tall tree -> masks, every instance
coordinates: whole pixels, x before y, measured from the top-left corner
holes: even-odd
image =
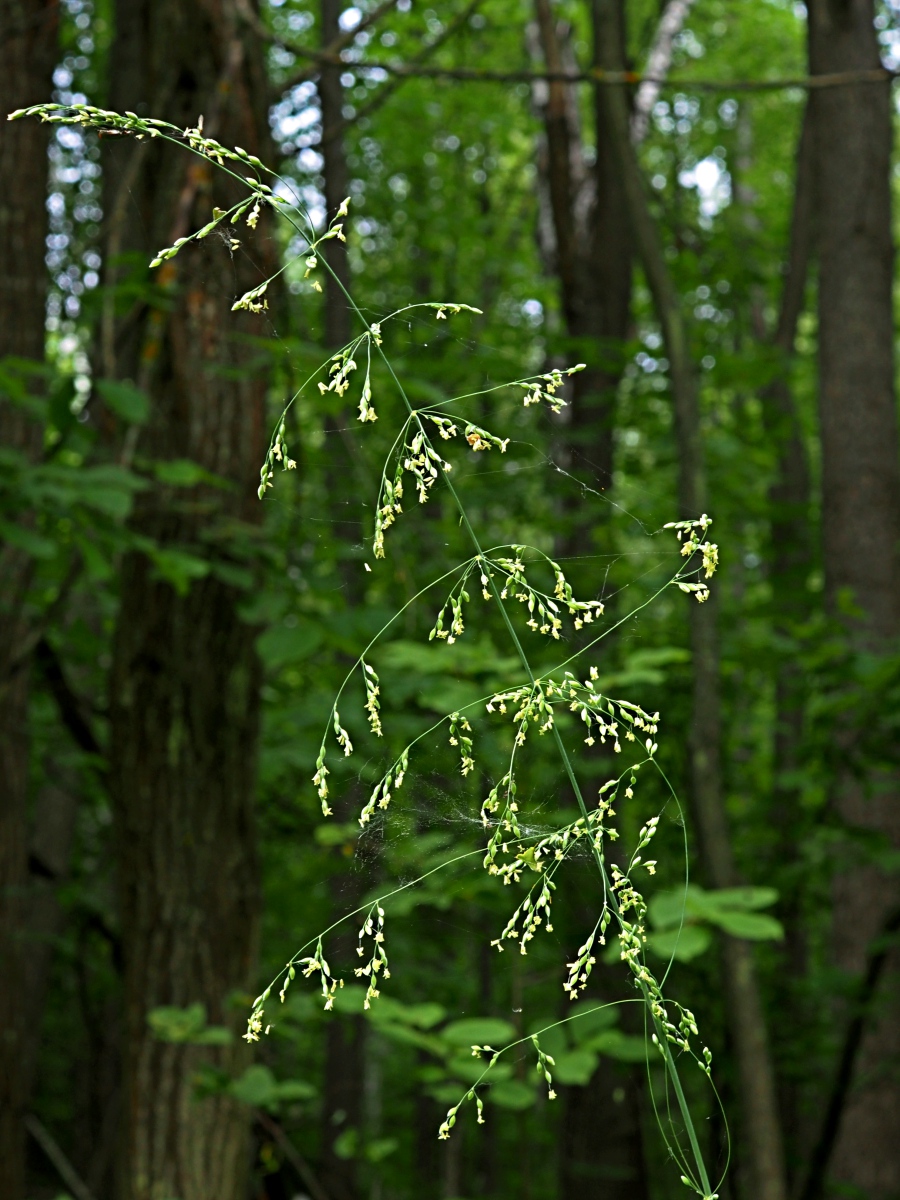
[[[803,308],[812,247],[812,202],[814,153],[811,105],[806,106],[798,145],[793,206],[783,285],[776,324],[769,340],[778,357],[778,371],[762,393],[765,427],[777,450],[776,469],[769,492],[772,552],[771,575],[776,634],[790,637],[794,626],[809,615],[807,579],[812,565],[812,540],[810,529],[811,478],[803,429],[790,378],[799,319]],[[796,800],[796,785],[783,782],[798,767],[803,718],[801,671],[790,655],[780,657],[776,677],[775,771],[777,796],[784,808]],[[758,331],[762,337],[761,316],[757,314]]]
[[[621,180],[615,164],[599,87],[595,91],[593,148],[587,147],[582,134],[578,100],[571,85],[551,78],[538,103],[543,119],[542,187],[549,201],[549,221],[543,222],[550,236],[546,249],[559,283],[561,305],[571,360],[587,362],[586,369],[575,376],[565,437],[567,464],[577,479],[605,490],[612,482],[616,390],[625,364],[623,348],[631,326],[632,247]],[[593,63],[600,69],[624,57],[625,24],[623,3],[593,4]],[[575,66],[566,60],[566,28],[559,27],[549,0],[535,0],[536,25],[547,72],[558,75]],[[587,553],[590,533],[582,527],[575,512],[576,529],[569,534],[569,553]]]
[[[796,360],[797,328],[804,304],[812,253],[812,203],[814,152],[812,129],[812,108],[807,102],[797,148],[793,205],[777,319],[771,332],[765,329],[762,304],[754,301],[754,322],[760,342],[768,344],[777,357],[774,376],[760,392],[764,425],[775,452],[775,467],[768,493],[770,550],[768,556],[772,603],[772,629],[777,640],[774,665],[775,707],[773,738],[773,785],[769,811],[776,837],[772,860],[795,867],[798,857],[797,823],[800,815],[800,780],[807,685],[797,654],[783,650],[798,643],[798,631],[810,615],[815,601],[807,586],[814,559],[814,538],[811,525],[812,481],[806,441],[792,375]],[[786,929],[783,982],[791,990],[802,977],[805,958],[805,933],[801,921],[799,889],[796,884],[781,896]],[[785,1132],[798,1147],[801,1122],[798,1088],[782,1080],[781,1103]],[[787,1163],[797,1168],[797,1155],[787,1154]]]
[[[30,657],[22,651],[27,642],[26,598],[31,578],[31,560],[20,550],[6,543],[0,549],[0,976],[5,982],[0,993],[0,1195],[19,1200],[24,1190],[25,1109],[28,1094],[24,1052],[30,1018],[23,986],[27,908],[27,794],[29,767],[28,712]],[[5,182],[0,212],[0,360],[9,355],[39,363],[43,361],[47,278],[44,262],[47,215],[47,139],[45,131],[33,122],[7,123],[3,117],[14,109],[49,99],[55,61],[58,8],[55,0],[1,0],[0,9],[0,172]],[[34,461],[42,448],[42,424],[0,395],[0,446]]]
[[[206,561],[177,587],[157,575],[148,556],[134,552],[124,561],[110,688],[110,777],[117,839],[123,943],[125,947],[127,1186],[133,1200],[173,1194],[184,1200],[226,1200],[244,1196],[247,1162],[247,1118],[232,1099],[220,1094],[199,1100],[194,1092],[197,1069],[205,1063],[230,1072],[242,1061],[234,1045],[204,1048],[154,1040],[147,1017],[156,1006],[203,1004],[211,1024],[235,1026],[232,997],[253,985],[259,903],[253,809],[257,750],[260,679],[252,628],[241,620],[232,546],[241,545],[241,529],[258,520],[256,490],[265,442],[265,371],[251,364],[260,317],[230,313],[231,301],[268,274],[276,257],[265,213],[255,231],[235,226],[236,245],[216,238],[193,244],[148,280],[145,265],[156,250],[208,222],[213,204],[227,206],[239,193],[209,162],[159,142],[115,143],[105,153],[107,300],[100,367],[105,374],[139,385],[150,398],[150,418],[134,449],[150,461],[190,459],[223,481],[179,491],[160,483],[143,493],[132,527],[167,551]],[[119,0],[111,59],[110,105],[162,116],[184,129],[204,119],[204,132],[272,162],[263,49],[254,15],[225,0]]]
[[[359,1016],[338,1016],[329,1021],[326,1034],[323,1109],[323,1175],[328,1192],[336,1200],[355,1200],[359,1195],[358,1165],[356,1153],[347,1153],[340,1138],[361,1138],[365,1040],[365,1024]],[[359,601],[359,575],[351,547],[360,543],[362,532],[360,507],[348,503],[344,482],[358,462],[351,422],[345,411],[327,416],[325,426],[329,438],[327,467],[328,491],[331,510],[341,512],[342,519],[336,523],[334,544],[338,547],[345,600],[349,605]],[[349,192],[349,174],[345,141],[344,94],[340,65],[322,62],[317,81],[321,128],[322,180],[327,222],[333,221]],[[325,347],[330,351],[344,346],[351,338],[355,318],[346,295],[352,283],[346,242],[335,238],[325,244],[324,253],[332,273],[326,273],[323,328]],[[353,909],[359,902],[362,884],[359,877],[339,870],[330,877],[330,891],[338,914]],[[320,39],[323,52],[340,43],[342,35],[339,18],[344,6],[341,0],[321,0],[319,12]],[[347,970],[353,955],[353,931],[338,936],[332,954]],[[338,812],[346,820],[357,806],[357,790],[351,788],[349,796],[340,798]]]
[[[683,519],[697,519],[708,506],[707,480],[701,436],[699,387],[680,299],[670,274],[661,239],[648,204],[643,176],[631,143],[627,100],[621,87],[607,87],[604,96],[629,206],[629,216],[637,248],[660,325],[670,367],[678,461],[678,504]],[[768,1200],[784,1200],[787,1195],[779,1114],[764,1011],[750,943],[728,936],[723,939],[723,961],[729,1022],[733,1037],[741,1086],[743,1123],[754,1196]],[[724,802],[721,766],[721,720],[720,671],[715,592],[704,604],[691,604],[690,616],[693,686],[690,743],[692,804],[695,813],[706,876],[715,889],[733,887],[739,882]]]
[[[822,516],[826,598],[832,613],[843,615],[855,645],[879,653],[890,647],[900,630],[900,475],[894,378],[893,250],[891,220],[892,98],[888,82],[825,88],[814,93],[816,132],[816,188],[819,265],[819,407],[822,455]],[[900,1025],[896,1000],[884,996],[877,1017],[870,1019],[859,1050],[853,1087],[849,1091],[834,1151],[833,1172],[836,1184],[876,1198],[894,1194],[900,1189],[900,1149],[895,1132],[900,1124]],[[833,945],[835,962],[851,979],[863,975],[869,946],[881,932],[898,898],[897,882],[870,862],[841,868],[834,885]],[[873,0],[812,0],[808,8],[810,65],[813,74],[878,68],[880,61]],[[835,788],[834,807],[848,829],[876,834],[896,851],[900,846],[900,813],[896,778],[843,779]]]

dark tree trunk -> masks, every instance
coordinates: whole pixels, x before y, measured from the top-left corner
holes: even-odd
[[[900,531],[900,474],[894,382],[893,251],[891,217],[892,94],[887,83],[826,89],[814,93],[816,132],[816,190],[819,262],[819,399],[822,454],[822,513],[826,600],[832,612],[845,618],[855,644],[875,653],[890,648],[900,629],[900,573],[897,566]],[[895,1066],[900,1058],[900,1008],[885,995],[860,1044],[856,1070],[834,1148],[832,1171],[836,1184],[878,1200],[900,1191],[900,1083]],[[844,869],[835,880],[833,942],[835,963],[850,977],[862,975],[870,942],[877,936],[897,899],[897,880],[870,865]],[[872,0],[812,0],[809,5],[810,63],[814,73],[876,68],[880,61]],[[848,826],[882,835],[896,851],[900,846],[900,806],[896,778],[839,781],[833,798],[838,814]],[[847,600],[859,610],[850,615]]]
[[[875,646],[896,635],[900,623],[900,596],[897,537],[900,522],[900,488],[894,382],[892,280],[894,253],[892,240],[890,174],[892,143],[891,94],[888,83],[821,89],[813,94],[816,120],[816,187],[819,263],[819,346],[823,492],[823,530],[827,598],[835,609],[844,590],[865,611],[864,625]],[[810,5],[810,60],[813,73],[878,67],[879,58],[872,0],[814,0]]]
[[[29,841],[29,860],[30,876],[28,926],[29,952],[22,978],[22,985],[30,1017],[29,1034],[24,1047],[23,1066],[26,1082],[26,1095],[30,1095],[34,1085],[40,1042],[41,1022],[49,983],[53,946],[62,928],[63,916],[59,892],[69,875],[75,832],[78,781],[66,771],[60,784],[53,781],[53,774],[64,774],[49,764],[50,777],[35,797],[32,829]]]
[[[326,1029],[322,1114],[323,1126],[322,1180],[331,1200],[358,1200],[360,1189],[358,1174],[359,1149],[363,1140],[363,1103],[366,1039],[366,1023],[361,1015],[333,1014]],[[336,854],[329,886],[335,919],[358,908],[370,880],[357,871],[347,869],[346,860],[338,866]],[[349,924],[343,929],[336,930],[328,941],[328,959],[341,974],[349,978],[360,961],[356,954],[358,943],[355,924]],[[336,819],[349,822],[355,817],[363,801],[358,784],[335,801]],[[357,1142],[351,1154],[345,1153],[349,1146],[339,1140],[347,1134]]]
[[[798,149],[793,209],[785,275],[776,328],[770,341],[780,357],[778,373],[761,395],[766,430],[777,450],[775,476],[768,492],[771,517],[771,577],[775,633],[790,639],[797,625],[809,616],[808,578],[814,558],[810,522],[811,486],[810,470],[803,431],[790,380],[790,369],[795,350],[797,326],[803,307],[812,246],[812,217],[814,146],[811,105],[806,106]],[[797,802],[797,789],[791,775],[798,769],[804,709],[802,674],[793,655],[779,655],[776,683],[775,773],[774,816],[782,824]]]
[[[0,547],[0,981],[0,1121],[0,1196],[14,1200],[23,1196],[25,1132],[22,1120],[28,1100],[24,1050],[30,1021],[22,980],[26,958],[27,874],[28,684],[30,657],[22,652],[27,630],[26,595],[30,580],[30,560],[8,544]],[[46,227],[47,132],[34,121],[6,122],[7,112],[49,99],[56,48],[57,6],[54,0],[0,0],[0,178],[4,180],[0,211],[0,359],[8,355],[43,361],[47,274],[44,263]],[[0,444],[34,459],[41,453],[42,428],[0,396]]]
[[[560,1134],[560,1198],[564,1200],[646,1200],[649,1190],[644,1161],[644,1150],[641,1126],[641,1100],[638,1071],[602,1057],[599,1068],[587,1086],[569,1086],[562,1089],[563,1110]]]
[[[326,1037],[326,1060],[323,1105],[323,1180],[333,1200],[356,1200],[359,1194],[357,1155],[344,1153],[340,1136],[353,1130],[361,1143],[365,1029],[362,1017],[338,1016],[329,1022]],[[327,220],[333,221],[342,202],[349,196],[349,177],[344,139],[342,67],[322,65],[317,84],[321,112],[323,180]],[[351,283],[346,243],[336,238],[325,243],[324,256],[334,274],[325,276],[324,338],[327,351],[344,346],[352,336],[354,318],[345,293]],[[352,417],[340,413],[326,417],[325,426],[329,438],[327,466],[328,491],[333,511],[341,511],[347,473],[356,471]],[[357,562],[348,554],[351,545],[359,543],[362,536],[361,509],[351,504],[333,532],[342,555],[340,566],[347,604],[360,601],[360,575]],[[353,909],[359,902],[362,887],[357,876],[341,875],[333,879],[331,890],[337,916]],[[320,37],[323,48],[333,44],[341,33],[339,17],[345,6],[340,0],[320,0]],[[352,934],[341,934],[332,941],[331,956],[347,970],[356,965]],[[340,801],[343,820],[359,809],[358,787],[350,787],[349,794]]]
[[[586,362],[586,369],[574,376],[563,436],[563,465],[577,481],[599,492],[612,486],[616,397],[624,364],[624,344],[630,328],[633,253],[626,199],[614,155],[607,113],[598,88],[594,98],[594,154],[592,162],[581,134],[578,99],[572,86],[551,80],[539,108],[543,117],[544,141],[539,160],[552,231],[547,255],[558,281],[570,362]],[[643,1197],[647,1190],[633,1068],[616,1070],[605,1059],[590,1086],[565,1088],[565,1116],[560,1162],[560,1195],[569,1200],[590,1195]],[[585,499],[579,490],[570,496],[560,551],[568,557],[612,550],[607,511],[592,504],[588,510],[599,515],[590,525],[585,520]],[[624,7],[620,0],[593,4],[593,64],[602,69],[625,55]],[[558,25],[550,0],[536,0],[535,10],[542,57],[550,73],[564,72],[575,64],[566,60],[566,27]]]
[[[758,307],[753,315],[760,341],[767,341],[779,356],[776,375],[760,394],[766,432],[776,451],[774,476],[768,492],[770,519],[769,579],[771,584],[773,629],[778,642],[775,648],[775,724],[773,740],[773,784],[769,808],[773,840],[770,860],[773,868],[795,865],[798,859],[797,822],[801,820],[799,774],[801,767],[807,685],[796,647],[800,626],[810,616],[812,596],[807,585],[813,564],[812,483],[805,438],[791,377],[798,322],[803,309],[811,257],[814,148],[811,106],[807,103],[797,150],[795,189],[784,277],[776,327],[767,333]],[[786,931],[781,977],[780,1003],[796,1003],[798,982],[803,977],[807,944],[797,883],[783,889],[780,908]],[[788,1165],[800,1162],[808,1139],[809,1119],[796,1082],[782,1079],[780,1097],[786,1136],[789,1140]],[[797,871],[787,871],[783,877],[797,879]]]
[[[253,985],[259,903],[253,812],[257,752],[260,674],[252,629],[238,617],[241,593],[223,578],[242,525],[260,519],[256,491],[266,438],[264,373],[252,368],[246,336],[268,333],[265,317],[230,313],[232,300],[269,274],[276,254],[266,214],[254,234],[244,224],[233,228],[242,245],[233,252],[217,237],[189,246],[152,278],[164,298],[123,289],[104,325],[103,364],[106,373],[138,382],[150,396],[152,415],[140,438],[139,453],[155,460],[189,458],[228,481],[227,486],[143,492],[133,523],[136,531],[209,560],[210,573],[179,590],[157,576],[149,558],[133,553],[124,562],[110,686],[110,778],[118,847],[123,945],[125,949],[127,1190],[133,1200],[172,1195],[182,1200],[237,1200],[244,1195],[248,1157],[248,1115],[224,1095],[197,1099],[194,1076],[204,1064],[234,1072],[244,1060],[238,1047],[202,1048],[155,1041],[148,1027],[148,1013],[159,1005],[205,1004],[208,1022],[238,1029],[242,1012],[232,1002]],[[194,127],[202,113],[205,133],[272,162],[263,49],[253,26],[223,0],[118,0],[112,56],[111,105]],[[106,152],[107,283],[123,282],[112,253],[131,255],[137,264],[208,221],[214,204],[224,207],[238,197],[233,184],[206,162],[169,146],[116,141]]]
[[[362,1112],[365,1035],[365,1027],[362,1017],[342,1016],[331,1019],[327,1027],[325,1051],[326,1061],[323,1102],[324,1140],[322,1178],[331,1200],[356,1200],[360,1194],[357,1163],[358,1151],[363,1139]],[[340,1138],[352,1130],[357,1144],[342,1147]],[[342,944],[336,943],[331,954],[333,959],[335,950],[341,959]],[[352,967],[349,954],[346,958],[346,968]]]
[[[604,97],[614,135],[635,241],[662,330],[670,367],[678,461],[678,504],[683,519],[696,519],[705,511],[708,501],[700,419],[699,390],[680,299],[669,272],[661,240],[650,211],[640,167],[629,140],[628,108],[621,88],[608,87]],[[786,1192],[780,1122],[764,1012],[750,944],[727,936],[723,941],[723,963],[728,1015],[738,1063],[747,1151],[756,1200],[785,1200]],[[703,605],[691,600],[690,621],[693,684],[690,741],[692,801],[707,880],[715,888],[731,887],[738,883],[724,802],[722,779],[718,632],[716,613],[716,589]]]
[[[551,80],[540,107],[544,125],[544,146],[541,153],[542,185],[548,200],[552,245],[545,248],[558,280],[570,362],[585,361],[587,369],[574,376],[565,432],[564,465],[577,480],[599,490],[611,487],[616,394],[624,365],[624,344],[631,326],[632,244],[625,197],[613,155],[605,109],[597,88],[594,110],[595,148],[592,162],[582,139],[577,99],[571,86]],[[602,68],[624,56],[624,12],[621,0],[593,5],[594,65]],[[575,65],[565,60],[564,47],[549,0],[536,0],[537,28],[544,60],[550,72],[561,72]],[[591,532],[583,524],[583,498],[579,493],[572,502],[574,528],[566,535],[566,553],[590,553]]]
[[[327,221],[333,220],[342,202],[349,195],[349,180],[344,142],[339,132],[344,125],[343,108],[343,91],[340,66],[322,66],[318,81],[322,134],[323,179]],[[325,341],[328,348],[343,346],[350,339],[352,327],[351,311],[342,289],[349,289],[350,275],[346,243],[338,239],[332,239],[324,246],[324,254],[338,281],[327,274],[325,285]],[[339,17],[344,8],[343,0],[321,0],[320,18],[322,46],[327,47],[334,43],[341,33]]]

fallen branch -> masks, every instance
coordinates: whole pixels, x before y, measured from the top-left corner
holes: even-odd
[[[63,1182],[77,1200],[95,1200],[93,1194],[78,1174],[61,1148],[42,1122],[33,1115],[27,1115],[23,1120],[28,1131],[39,1145],[56,1170]]]
[[[312,1200],[329,1200],[328,1196],[312,1169],[290,1140],[281,1126],[263,1110],[257,1109],[254,1114],[257,1121],[276,1142],[287,1160],[294,1167],[304,1184],[309,1190]]]

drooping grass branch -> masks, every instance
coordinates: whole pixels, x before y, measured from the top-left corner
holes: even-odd
[[[176,256],[189,243],[244,222],[254,228],[265,205],[277,212],[301,237],[304,250],[284,262],[277,275],[302,258],[314,288],[321,290],[316,273],[324,269],[342,291],[361,329],[289,398],[274,430],[260,475],[259,498],[275,485],[277,469],[293,469],[284,421],[287,409],[308,387],[343,397],[362,370],[358,416],[364,426],[378,419],[372,384],[372,357],[380,359],[406,411],[382,469],[371,542],[375,560],[388,554],[390,530],[403,515],[407,489],[424,505],[440,483],[446,490],[473,552],[411,598],[363,650],[342,684],[329,713],[313,780],[327,816],[330,737],[339,754],[349,758],[354,749],[338,707],[357,672],[365,694],[364,709],[371,734],[382,738],[381,682],[369,655],[395,618],[439,584],[450,583],[428,638],[451,643],[465,635],[476,586],[484,604],[496,609],[519,662],[519,672],[476,704],[448,713],[394,757],[358,816],[364,828],[403,785],[418,744],[444,727],[466,777],[476,765],[474,709],[509,720],[513,732],[511,752],[502,775],[480,807],[487,843],[479,852],[484,870],[505,883],[519,883],[527,870],[537,877],[492,945],[515,940],[522,955],[541,931],[551,930],[553,897],[562,868],[576,849],[586,849],[596,866],[602,901],[595,923],[568,965],[563,991],[573,1000],[587,987],[596,952],[612,927],[617,931],[621,957],[644,1007],[649,1043],[660,1056],[689,1145],[682,1148],[671,1111],[660,1124],[686,1185],[707,1200],[714,1195],[675,1054],[692,1058],[711,1082],[710,1049],[693,1047],[699,1032],[692,1013],[667,996],[645,959],[647,906],[635,877],[641,869],[652,875],[657,863],[644,857],[658,832],[660,813],[643,822],[633,851],[616,863],[609,855],[619,836],[615,805],[632,802],[642,768],[655,768],[660,715],[604,691],[595,666],[581,679],[572,669],[627,616],[599,633],[552,671],[535,671],[516,624],[553,642],[561,640],[568,624],[575,632],[602,622],[604,606],[598,599],[577,599],[560,564],[532,546],[513,544],[485,548],[454,482],[451,446],[479,453],[505,453],[509,439],[462,416],[466,400],[496,388],[417,408],[413,405],[384,347],[384,327],[410,310],[406,307],[371,323],[320,252],[328,239],[342,239],[347,200],[325,230],[317,229],[287,183],[240,148],[228,148],[204,134],[201,122],[185,131],[159,120],[109,112],[90,106],[43,105],[18,113],[176,144],[211,163],[243,185],[246,194],[227,210],[213,209],[208,224],[157,252],[155,267]],[[561,829],[541,836],[522,832],[517,794],[519,764],[534,737],[550,736],[580,815]],[[296,975],[318,976],[326,1009],[343,983],[328,964],[325,940],[336,925],[311,938],[253,1003],[246,1036],[253,1042],[266,1030],[265,1009],[275,989],[282,1001]],[[708,539],[709,517],[670,523],[680,543],[683,563],[659,591],[675,586],[704,603],[718,559],[718,547]],[[362,916],[356,976],[366,981],[366,1006],[378,999],[380,981],[389,977],[384,904],[393,896],[443,868],[439,867],[342,918]],[[598,739],[624,758],[624,768],[605,782],[589,805],[559,725],[574,718],[589,746]],[[502,386],[519,392],[525,405],[561,409],[566,378],[581,367],[523,377]],[[483,1101],[479,1091],[499,1057],[510,1047],[472,1046],[473,1055],[489,1057],[483,1075],[447,1113],[438,1136],[449,1137],[461,1105],[473,1101],[480,1121]],[[262,312],[273,275],[237,299],[232,308]],[[541,1048],[540,1031],[527,1038],[552,1097],[554,1060]],[[459,302],[426,303],[438,322],[476,309]],[[549,590],[540,580],[542,571],[553,578]],[[445,866],[471,856],[455,856]]]

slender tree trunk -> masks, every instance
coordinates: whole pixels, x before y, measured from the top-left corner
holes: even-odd
[[[571,362],[584,361],[588,367],[574,377],[562,448],[566,467],[575,479],[595,489],[608,489],[612,484],[616,395],[624,364],[623,346],[631,323],[632,248],[625,197],[611,146],[606,113],[598,95],[594,108],[595,149],[592,163],[582,138],[577,99],[571,86],[550,80],[538,105],[544,124],[544,144],[539,154],[552,231],[552,253],[548,255],[558,280]],[[633,1070],[617,1070],[605,1059],[590,1086],[564,1088],[564,1128],[560,1159],[560,1195],[574,1200],[585,1195],[585,1189],[601,1188],[609,1200],[621,1194],[638,1200],[648,1192]],[[613,548],[605,512],[593,528],[585,524],[583,495],[573,494],[559,551],[570,557]],[[610,5],[593,5],[594,65],[602,67],[624,55],[624,11],[620,0]],[[548,71],[559,74],[568,67],[561,38],[568,30],[559,27],[550,0],[535,0],[535,16],[541,52]]]
[[[562,1087],[562,1118],[560,1126],[560,1200],[582,1200],[586,1196],[614,1200],[647,1200],[650,1190],[645,1161],[641,1119],[641,1071],[603,1056],[591,1081],[585,1086]],[[608,980],[609,991],[601,990],[602,997],[621,999],[623,991],[619,981]]]
[[[31,576],[30,559],[8,544],[0,547],[0,981],[0,1156],[0,1197],[19,1200],[24,1194],[25,1130],[22,1121],[29,1098],[24,1057],[30,1019],[22,981],[27,955],[26,934],[28,881],[26,813],[29,758],[28,713],[30,656],[21,654],[27,629],[26,596]],[[7,123],[5,116],[12,110],[49,99],[56,46],[57,6],[54,0],[0,0],[0,178],[4,179],[0,211],[0,359],[8,355],[43,361],[47,275],[44,263],[46,227],[47,135],[36,122]],[[42,427],[0,395],[0,444],[35,460],[42,448]]]
[[[679,297],[668,271],[661,241],[649,208],[642,175],[629,139],[629,111],[622,88],[607,88],[605,98],[615,138],[635,241],[661,326],[669,362],[679,463],[679,507],[683,518],[696,519],[707,507],[707,488],[701,441],[698,387]],[[740,1076],[747,1149],[756,1200],[786,1200],[781,1132],[763,1008],[749,943],[725,937],[723,945],[723,963],[729,1015]],[[690,741],[693,799],[707,879],[717,888],[733,886],[737,881],[722,792],[720,745],[719,649],[716,622],[716,589],[705,604],[691,603],[690,628],[693,663],[692,727]]]
[[[668,0],[659,22],[652,46],[646,60],[645,75],[635,94],[631,127],[632,140],[635,145],[641,144],[649,130],[652,112],[662,87],[662,82],[670,69],[678,36],[689,13],[693,0]]]
[[[574,376],[565,432],[565,464],[575,478],[593,488],[608,489],[612,483],[616,394],[624,365],[623,346],[631,326],[632,249],[625,198],[611,148],[604,108],[597,89],[594,108],[595,147],[592,162],[581,134],[577,99],[570,85],[551,80],[539,107],[543,115],[545,151],[541,154],[544,191],[549,200],[553,268],[559,282],[561,303],[571,362],[584,361],[587,369]],[[621,0],[593,6],[593,63],[600,68],[624,55],[624,12]],[[563,72],[567,67],[551,0],[534,0],[542,54],[549,72]],[[564,553],[589,553],[592,532],[584,527],[582,496],[573,498],[572,527],[565,538]]]
[[[777,323],[771,341],[780,358],[779,372],[761,394],[766,431],[777,447],[776,471],[768,493],[771,515],[771,578],[775,633],[790,638],[795,625],[809,616],[808,583],[813,551],[810,523],[811,482],[808,458],[800,417],[790,383],[790,364],[794,355],[797,326],[803,308],[812,244],[812,205],[814,153],[811,105],[806,107],[797,153],[796,179],[786,269]],[[775,815],[793,809],[797,799],[796,784],[785,782],[798,767],[803,717],[803,693],[801,673],[792,655],[780,655],[776,681],[775,778]]]
[[[819,262],[819,405],[822,454],[822,514],[826,601],[832,612],[845,618],[853,642],[875,654],[893,647],[900,627],[900,472],[894,380],[893,249],[891,219],[892,97],[888,83],[827,89],[815,94],[817,219]],[[900,1192],[900,1075],[900,1011],[895,994],[884,999],[862,1036],[855,1072],[833,1151],[832,1172],[836,1185],[879,1200]],[[897,881],[871,864],[841,869],[834,883],[833,951],[835,964],[850,977],[863,975],[870,942],[877,936],[898,897]],[[812,0],[809,6],[810,61],[812,73],[877,67],[880,63],[873,0]],[[900,806],[896,777],[839,780],[834,793],[834,806],[847,826],[882,835],[895,851],[900,847]],[[896,972],[898,960],[895,950],[890,968]]]
[[[250,369],[247,337],[268,332],[264,317],[230,313],[232,299],[269,274],[275,257],[269,217],[264,213],[256,231],[236,225],[237,250],[214,237],[186,248],[152,278],[164,297],[124,288],[104,337],[104,370],[139,383],[150,397],[152,411],[138,448],[150,460],[190,459],[228,481],[228,488],[151,489],[142,494],[133,522],[135,531],[208,560],[209,574],[178,589],[159,577],[148,558],[132,553],[124,561],[110,685],[110,779],[117,839],[123,945],[125,949],[127,1193],[134,1200],[243,1200],[248,1160],[248,1114],[225,1095],[195,1096],[195,1075],[204,1064],[233,1073],[244,1061],[240,1043],[218,1048],[165,1043],[152,1038],[147,1016],[156,1006],[204,1004],[209,1022],[240,1029],[242,997],[253,984],[259,905],[253,810],[261,678],[251,629],[238,615],[241,593],[223,577],[236,560],[228,549],[244,524],[260,519],[256,491],[265,443],[265,376]],[[264,55],[255,28],[226,0],[118,0],[112,55],[111,102],[114,107],[163,116],[183,128],[204,119],[204,132],[271,162]],[[120,281],[110,257],[114,248],[142,265],[160,248],[206,223],[214,204],[225,207],[236,199],[235,187],[208,163],[159,143],[116,141],[106,149],[108,283]],[[138,264],[133,282],[144,283],[147,270]]]
[[[31,943],[22,978],[22,986],[30,1019],[29,1035],[23,1049],[23,1071],[26,1082],[25,1093],[29,1097],[33,1089],[40,1045],[40,1032],[52,961],[53,947],[62,927],[63,915],[59,893],[69,876],[75,832],[78,781],[66,774],[58,784],[52,777],[56,771],[51,763],[49,772],[51,776],[35,797],[33,827],[30,839],[29,858],[31,881],[29,892],[28,934]]]
[[[333,220],[342,202],[349,195],[349,178],[343,138],[336,131],[344,126],[343,107],[343,91],[340,66],[323,65],[320,71],[318,85],[322,131],[321,150],[323,161],[323,176],[327,222]],[[327,274],[325,285],[325,341],[328,348],[344,346],[351,336],[352,324],[351,312],[340,285],[349,290],[350,276],[346,243],[335,238],[325,244],[324,251],[326,259],[340,283]],[[320,17],[320,34],[323,47],[331,45],[340,35],[339,17],[344,8],[343,0],[321,0]]]
[[[805,439],[791,378],[798,322],[803,309],[812,248],[813,153],[812,106],[806,105],[797,151],[794,195],[784,277],[776,326],[768,333],[758,307],[753,315],[760,343],[768,343],[778,356],[777,374],[760,393],[765,430],[776,452],[774,476],[768,492],[770,520],[769,576],[772,599],[772,622],[775,639],[775,724],[773,736],[773,783],[768,811],[774,836],[771,854],[772,866],[797,864],[797,821],[801,820],[799,779],[807,686],[797,654],[793,650],[800,625],[809,617],[811,607],[808,581],[813,562],[813,541],[811,519],[812,483]],[[798,982],[803,978],[806,956],[806,932],[801,919],[800,897],[796,885],[782,889],[780,909],[786,932],[782,958],[785,969],[780,975],[780,1003],[796,1003]],[[808,1141],[809,1123],[796,1082],[782,1080],[780,1099],[789,1149],[787,1164],[800,1162]]]
[[[333,1200],[357,1200],[359,1193],[357,1155],[344,1153],[339,1138],[353,1130],[361,1143],[365,1032],[363,1018],[340,1015],[329,1021],[326,1034],[326,1061],[323,1106],[323,1179]],[[332,221],[349,192],[349,176],[344,138],[342,67],[322,65],[318,80],[322,133],[323,182],[327,220]],[[354,318],[343,289],[350,289],[351,282],[346,243],[334,238],[324,245],[325,258],[337,277],[326,274],[324,334],[326,349],[333,350],[346,344],[352,336]],[[328,491],[334,511],[344,499],[346,472],[354,473],[355,458],[350,417],[341,413],[326,418],[326,430],[329,435]],[[351,910],[360,902],[361,882],[358,876],[344,874],[332,879],[331,890],[337,912]],[[341,0],[320,0],[320,34],[322,46],[333,44],[340,34],[339,16],[345,7]],[[335,531],[338,546],[360,543],[362,510],[348,506],[349,520],[343,515]],[[360,601],[360,576],[357,560],[345,555],[341,564],[347,604]],[[348,970],[355,963],[353,932],[335,937],[330,954]],[[344,801],[346,819],[358,809],[358,788],[351,787]]]

